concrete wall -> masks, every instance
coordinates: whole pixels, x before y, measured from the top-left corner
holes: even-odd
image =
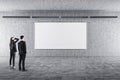
[[[69,12],[64,11],[58,12],[60,11],[37,11],[24,11],[22,12],[0,12],[0,50],[0,56],[9,56],[9,40],[11,36],[19,37],[21,34],[25,35],[25,39],[27,42],[27,48],[28,56],[120,56],[120,20],[119,15],[120,17],[120,12],[108,12],[90,11],[67,11]],[[53,50],[55,49],[49,50],[50,49],[44,50],[35,50],[34,47],[34,23],[37,22],[67,22],[87,22],[87,49],[85,50]],[[105,16],[111,15],[115,15],[119,17],[117,18],[109,18],[105,19],[99,18],[94,19],[88,18],[84,19],[80,18],[74,19],[75,18],[65,19],[58,18],[58,19],[53,18],[49,19],[48,18],[44,19],[41,18],[37,19],[31,19],[33,18],[28,19],[20,18],[22,19],[16,18],[3,18],[1,17],[7,15],[15,15],[13,16],[20,15],[18,16],[22,15],[25,16],[25,15],[29,16],[34,15],[59,15],[57,16],[66,15],[78,15],[83,16],[83,15],[87,16],[96,15],[107,15]]]

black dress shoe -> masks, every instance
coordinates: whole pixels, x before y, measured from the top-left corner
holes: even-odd
[[[25,69],[21,70],[24,71],[28,71]]]
[[[21,71],[21,69],[18,70]]]

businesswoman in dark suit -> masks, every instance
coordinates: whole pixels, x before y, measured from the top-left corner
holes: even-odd
[[[17,51],[16,47],[16,43],[17,43],[19,39],[17,38],[11,37],[10,40],[10,45],[9,43],[10,49],[10,55],[9,66],[14,69],[15,67],[15,54]]]

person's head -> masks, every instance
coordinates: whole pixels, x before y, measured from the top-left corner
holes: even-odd
[[[11,37],[10,40],[10,47],[12,47],[14,39],[14,37]]]
[[[23,34],[22,36],[21,34],[20,39],[23,40],[24,38]]]
[[[12,37],[11,36],[10,41],[14,40],[14,37]]]

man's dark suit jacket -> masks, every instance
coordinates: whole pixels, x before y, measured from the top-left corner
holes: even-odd
[[[25,54],[26,54],[26,42],[25,41],[21,41],[18,43],[18,47],[19,53],[20,55]]]

